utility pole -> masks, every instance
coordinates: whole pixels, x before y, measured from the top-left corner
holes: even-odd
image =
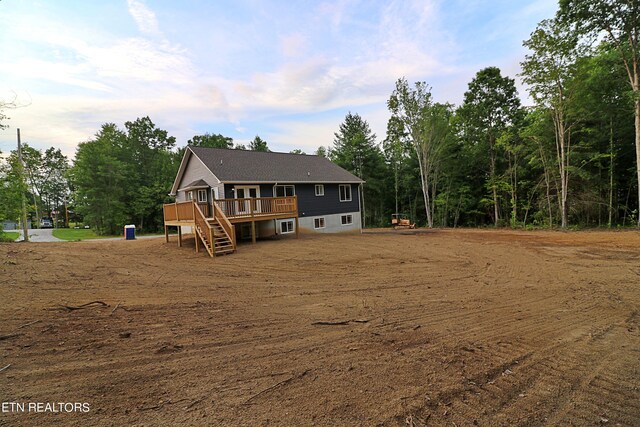
[[[25,195],[24,189],[25,185],[24,176],[24,166],[22,156],[21,145],[20,130],[18,127],[17,132],[18,154],[19,167],[20,173],[20,182],[22,205],[22,213],[23,233],[23,237],[25,242],[29,241],[28,227],[27,222],[27,215]]]

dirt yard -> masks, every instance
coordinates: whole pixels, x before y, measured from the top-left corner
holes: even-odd
[[[182,249],[161,239],[126,241],[0,245],[0,370],[0,400],[4,402],[85,402],[90,412],[34,413],[0,412],[0,425],[151,426],[473,426],[601,425],[639,426],[640,412],[640,232],[586,232],[582,233],[450,230],[411,233],[383,231],[351,236],[306,236],[241,245],[237,254],[214,259],[195,253],[192,239]]]

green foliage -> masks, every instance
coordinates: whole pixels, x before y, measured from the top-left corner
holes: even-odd
[[[19,238],[20,233],[16,232],[9,232],[0,230],[0,242],[8,243],[10,242],[14,242],[15,240]]]
[[[226,137],[220,134],[214,134],[206,133],[202,135],[196,135],[192,137],[192,139],[188,140],[187,144],[193,146],[213,148],[222,148],[229,149],[233,148],[233,139],[229,137]]]
[[[257,135],[256,135],[254,139],[251,141],[249,146],[249,150],[256,151],[265,152],[269,152],[270,150],[268,149],[267,142],[265,141]]]
[[[126,223],[135,223],[140,230],[157,231],[162,225],[162,204],[169,201],[168,194],[177,170],[179,160],[171,150],[175,144],[175,138],[169,137],[166,131],[157,128],[147,116],[125,124],[126,131],[119,130],[114,124],[105,124],[94,139],[80,144],[76,153],[76,161],[70,173],[71,180],[75,191],[74,197],[76,210],[84,217],[84,222],[94,227],[99,234],[117,235]]]
[[[357,114],[349,112],[340,126],[338,131],[334,135],[334,145],[329,151],[328,156],[332,161],[367,182],[364,188],[364,209],[365,225],[380,224],[383,220],[381,205],[382,198],[384,194],[383,181],[385,169],[382,153],[376,142],[376,135],[372,133],[368,123]]]

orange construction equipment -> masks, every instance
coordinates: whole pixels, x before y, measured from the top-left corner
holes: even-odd
[[[391,223],[395,230],[396,229],[401,229],[405,228],[414,229],[415,227],[415,223],[411,223],[410,219],[404,214],[394,213],[393,215],[392,213],[392,218]]]

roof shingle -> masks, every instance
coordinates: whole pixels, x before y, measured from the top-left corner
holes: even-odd
[[[261,152],[242,150],[210,148],[189,146],[190,150],[203,162],[220,181],[227,183],[358,183],[365,182],[354,175],[325,158],[320,156],[271,152]]]

